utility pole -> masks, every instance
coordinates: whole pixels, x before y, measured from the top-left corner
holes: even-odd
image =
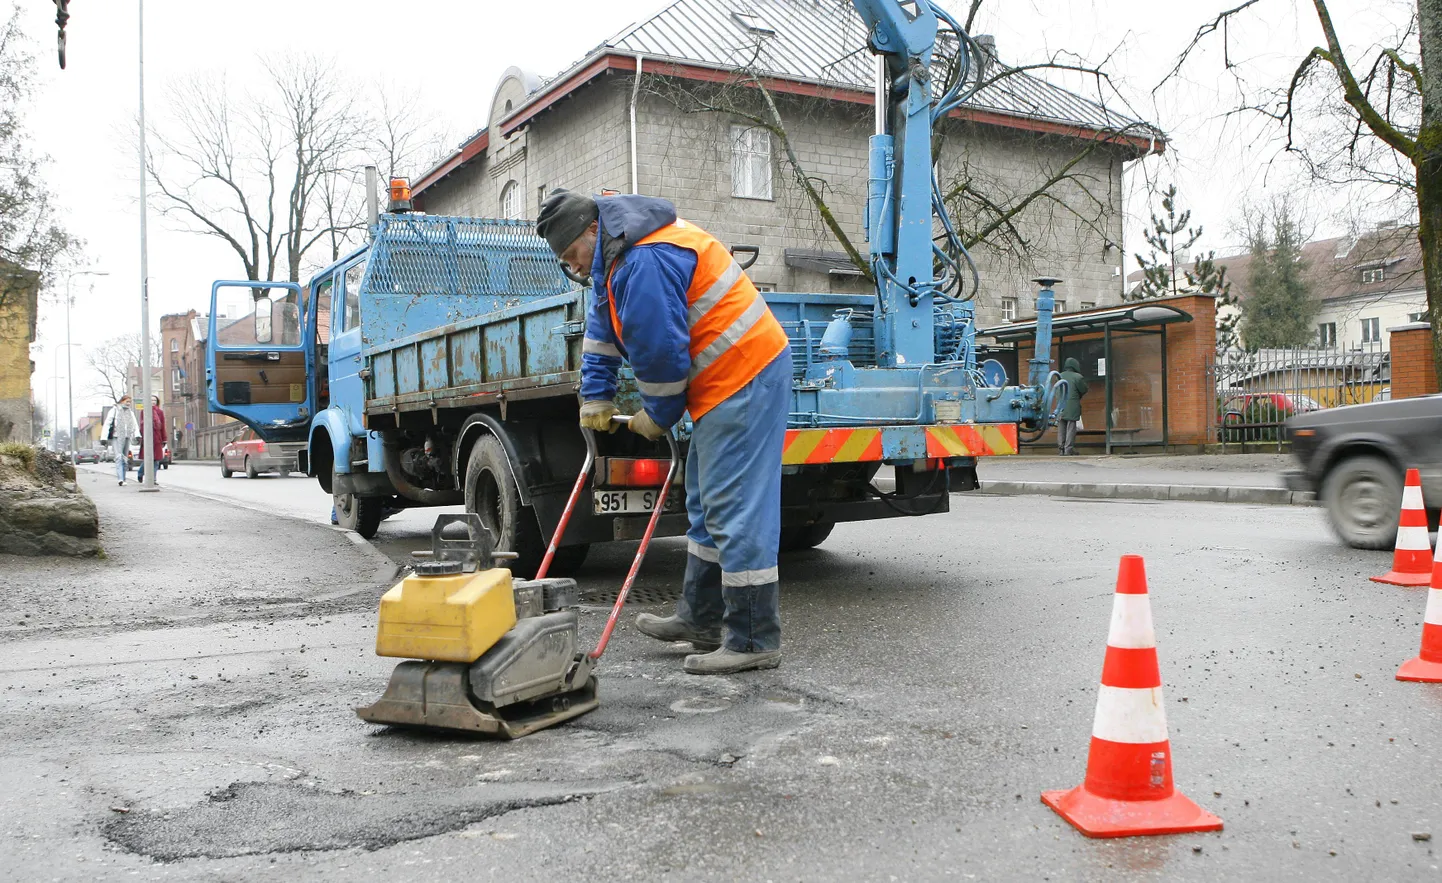
[[[70,316],[71,303],[73,298],[71,284],[75,276],[108,276],[109,272],[87,270],[71,272],[67,277],[66,296],[66,337],[67,371],[67,407],[69,424],[73,436],[75,424],[73,417],[73,371],[71,353]],[[71,449],[75,450],[73,443]]]
[[[138,40],[139,102],[140,251],[141,299],[141,382],[143,403],[141,432],[143,441],[141,453],[145,477],[140,492],[157,492],[156,479],[155,436],[152,419],[152,385],[151,380],[148,287],[147,201],[146,189],[147,162],[145,142],[146,130],[144,106],[145,93],[144,82],[144,0],[137,0],[139,17]]]

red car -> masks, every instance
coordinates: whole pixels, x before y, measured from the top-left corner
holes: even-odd
[[[297,470],[297,452],[305,446],[305,442],[285,443],[269,443],[263,440],[250,428],[221,449],[221,473],[224,478],[230,478],[236,472],[243,471],[248,478],[255,478],[262,473],[273,473],[282,476]]]

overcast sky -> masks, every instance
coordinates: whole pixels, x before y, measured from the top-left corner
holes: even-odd
[[[414,2],[381,0],[150,0],[145,4],[147,108],[154,118],[164,113],[167,84],[192,73],[224,71],[233,86],[255,85],[262,76],[255,58],[307,51],[327,54],[353,76],[380,78],[415,91],[456,140],[482,126],[500,73],[513,64],[553,76],[612,34],[662,8],[667,0],[573,0]],[[1148,210],[1146,183],[1177,183],[1183,202],[1207,228],[1206,246],[1225,251],[1236,243],[1230,231],[1241,202],[1281,190],[1298,191],[1300,178],[1286,161],[1264,165],[1275,153],[1275,129],[1253,116],[1227,117],[1245,90],[1226,69],[1216,37],[1186,65],[1182,76],[1155,93],[1153,89],[1199,26],[1238,1],[1169,3],[1152,0],[1094,0],[1090,2],[987,0],[974,32],[995,34],[1003,61],[1029,64],[1065,50],[1092,64],[1104,60],[1133,112],[1160,125],[1172,140],[1165,156],[1132,166],[1126,246],[1129,272]],[[139,328],[138,162],[127,134],[137,112],[137,13],[135,0],[72,0],[67,70],[60,72],[54,58],[54,6],[46,0],[21,0],[25,26],[39,56],[39,94],[26,115],[38,149],[54,158],[46,178],[58,195],[71,231],[86,241],[88,264],[111,275],[75,278],[71,337],[81,348]],[[238,259],[212,239],[179,230],[151,212],[149,254],[152,329],[163,312],[207,311],[211,281],[240,275]],[[1230,30],[1228,58],[1254,86],[1278,86],[1320,35],[1310,4],[1295,0],[1264,0]],[[1360,49],[1406,24],[1409,6],[1400,0],[1333,3],[1333,13],[1349,44]],[[64,377],[64,308],[57,303],[42,311],[33,388],[49,402],[55,352]],[[1320,234],[1334,232],[1347,203],[1345,196],[1313,193],[1308,201]],[[100,404],[78,347],[74,372],[76,417]],[[954,13],[967,4],[945,0]]]

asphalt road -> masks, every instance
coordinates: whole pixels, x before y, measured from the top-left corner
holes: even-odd
[[[1394,682],[1395,666],[1416,653],[1425,593],[1368,583],[1388,557],[1339,547],[1316,509],[969,496],[949,515],[841,526],[822,548],[782,560],[785,661],[778,670],[716,680],[683,675],[680,652],[621,628],[601,668],[602,708],[578,721],[508,744],[390,731],[360,723],[350,710],[379,696],[392,664],[372,655],[375,595],[330,530],[176,494],[135,496],[87,477],[102,510],[235,534],[238,576],[264,597],[266,555],[282,549],[289,568],[312,545],[327,555],[308,577],[325,591],[297,595],[294,572],[268,597],[193,619],[131,615],[66,624],[65,612],[101,609],[129,569],[146,570],[146,545],[116,535],[110,561],[46,579],[0,558],[1,617],[14,621],[33,595],[57,599],[39,626],[0,631],[0,845],[16,878],[268,879],[323,878],[734,880],[1436,878],[1442,827],[1442,687]],[[1086,840],[1039,802],[1038,793],[1082,780],[1118,556],[1131,551],[1147,556],[1178,787],[1226,821],[1223,833],[1105,841]],[[308,504],[301,479],[233,480],[229,487],[277,513]],[[598,551],[581,579],[583,590],[615,585],[628,561],[625,545]],[[667,540],[646,567],[641,585],[659,591],[680,580],[682,548]],[[605,612],[589,608],[582,616],[583,637],[596,637]],[[177,486],[189,479],[179,465],[161,478]],[[354,591],[336,593],[343,562]],[[162,580],[154,593],[179,604]]]

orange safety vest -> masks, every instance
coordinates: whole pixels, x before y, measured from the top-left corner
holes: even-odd
[[[687,293],[691,366],[687,387],[687,406],[693,420],[699,420],[703,415],[750,382],[788,346],[788,336],[751,281],[721,242],[691,223],[680,219],[640,239],[636,244],[667,243],[695,252],[698,261]],[[617,340],[622,340],[622,328],[608,274],[607,287],[612,325]]]

